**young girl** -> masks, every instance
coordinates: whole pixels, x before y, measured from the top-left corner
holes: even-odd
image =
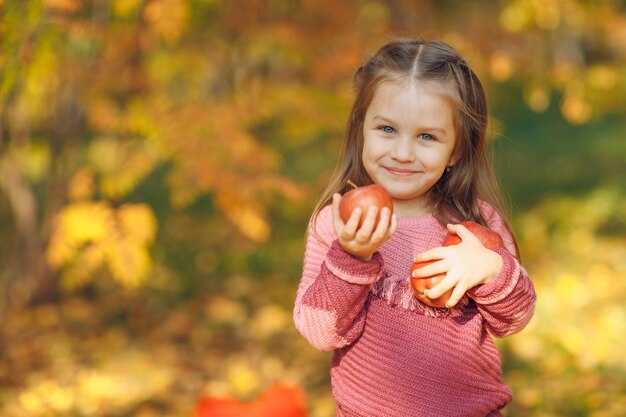
[[[531,281],[519,261],[515,240],[505,217],[497,185],[486,151],[487,105],[482,85],[464,59],[451,47],[439,41],[397,40],[382,47],[354,76],[357,96],[350,115],[338,169],[314,211],[308,230],[302,277],[293,311],[296,327],[315,349],[334,350],[331,374],[332,390],[336,403],[336,416],[398,417],[417,416],[501,416],[500,410],[510,402],[513,395],[501,378],[500,357],[491,336],[504,337],[524,329],[533,314],[536,295]],[[393,198],[393,216],[387,208],[362,213],[356,208],[345,224],[339,216],[340,195],[348,190],[347,179],[361,186],[373,183],[383,186]],[[417,279],[443,272],[447,277],[424,294],[433,299],[454,288],[445,308],[431,308],[412,295],[409,273],[412,262],[437,261],[413,273]],[[457,222],[473,220],[501,234],[506,247],[489,251],[475,235]],[[456,246],[440,247],[447,231],[458,234],[462,241]]]

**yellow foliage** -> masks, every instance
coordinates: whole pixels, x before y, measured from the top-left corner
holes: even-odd
[[[555,30],[559,25],[561,16],[563,12],[561,8],[560,0],[533,0],[532,3],[535,10],[535,21],[538,27],[545,30]]]
[[[112,212],[109,206],[103,202],[79,202],[66,206],[56,219],[56,226],[48,250],[48,260],[52,267],[59,267],[71,261],[83,245],[92,242],[103,241],[106,237],[112,227]]]
[[[48,416],[67,415],[99,415],[105,411],[129,405],[140,399],[148,399],[157,393],[164,391],[171,383],[173,377],[171,370],[164,366],[154,366],[155,358],[136,352],[119,352],[97,368],[87,368],[71,374],[57,373],[54,378],[36,377],[28,388],[19,394],[18,401],[26,415]]]
[[[282,308],[276,305],[270,305],[272,304],[262,307],[249,323],[249,331],[250,335],[259,339],[266,339],[278,332],[285,330],[286,327],[292,325],[291,316]]]
[[[588,68],[586,75],[586,82],[591,86],[605,91],[609,91],[617,87],[620,81],[620,75],[617,69],[606,65],[596,65]]]
[[[171,370],[164,366],[154,366],[155,360],[140,352],[130,352],[122,353],[98,370],[93,370],[80,374],[78,378],[78,384],[79,392],[102,407],[108,402],[120,403],[124,404],[134,401],[138,398],[149,398],[150,394],[164,389],[171,383],[172,377]]]
[[[40,47],[35,54],[26,74],[25,83],[20,99],[17,102],[16,114],[20,114],[25,119],[29,118],[34,121],[44,119],[49,115],[50,109],[50,102],[57,93],[61,85],[61,78],[59,68],[61,64],[58,54],[53,49],[52,45],[44,45],[48,47]]]
[[[86,110],[86,115],[89,122],[92,126],[102,132],[114,132],[119,125],[121,116],[118,108],[112,99],[103,97],[99,97],[91,100]]]
[[[151,260],[147,248],[142,244],[131,239],[120,237],[114,241],[110,241],[106,246],[106,250],[108,265],[114,278],[127,287],[137,287],[146,279],[151,268]]]
[[[532,11],[530,6],[527,1],[517,0],[509,3],[502,11],[500,15],[500,23],[503,28],[512,32],[517,32],[526,28],[532,20]]]
[[[46,410],[53,410],[57,413],[62,413],[69,412],[73,408],[75,397],[70,387],[61,386],[53,380],[45,380],[30,390],[20,394],[19,401],[26,411],[31,414],[45,415]]]
[[[545,111],[548,107],[550,103],[550,99],[549,90],[544,86],[529,86],[524,89],[523,95],[525,103],[535,112],[541,112]]]
[[[63,277],[64,277],[63,284],[65,289],[72,290],[80,287],[90,282],[93,278],[93,274],[102,266],[105,261],[105,252],[101,243],[92,243],[84,248],[82,252],[77,256],[74,262],[69,264],[65,269]]]
[[[254,241],[261,242],[267,241],[270,237],[271,229],[269,223],[259,209],[254,206],[250,203],[243,200],[237,195],[228,191],[224,191],[219,193],[217,197],[217,203],[228,218],[238,229],[243,234]]]
[[[184,31],[190,13],[188,4],[186,0],[150,0],[144,10],[144,16],[155,32],[159,34],[165,40],[174,42],[178,40]]]
[[[143,243],[154,240],[157,227],[157,221],[150,207],[145,204],[125,204],[118,209],[117,214],[122,233],[131,239]]]
[[[489,58],[489,67],[490,73],[493,79],[500,82],[508,80],[511,76],[513,71],[513,61],[511,55],[507,53],[500,51],[494,51]]]
[[[577,88],[566,90],[565,95],[561,102],[561,112],[567,121],[573,124],[583,124],[589,121],[592,115],[592,109],[590,105],[586,100],[582,92]]]
[[[148,248],[155,238],[157,223],[152,210],[145,204],[127,204],[115,210],[102,202],[78,202],[69,205],[59,214],[48,249],[48,261],[53,268],[64,268],[64,285],[70,289],[84,284],[94,279],[94,272],[106,265],[115,280],[128,287],[136,287],[145,281],[152,266]]]
[[[8,155],[17,165],[20,171],[24,173],[31,181],[37,182],[45,178],[50,167],[50,149],[48,144],[43,141],[30,141],[25,144],[11,147]]]
[[[74,201],[79,200],[83,200],[91,198],[91,197],[95,191],[95,184],[93,174],[89,168],[83,168],[76,173],[70,180],[68,187],[68,195],[69,199]]]
[[[78,10],[81,6],[80,1],[78,0],[44,0],[44,6],[48,8],[53,9],[60,11],[67,12],[74,12]]]
[[[211,298],[206,305],[206,312],[211,320],[220,323],[228,323],[234,325],[242,325],[248,318],[248,314],[245,305],[231,298],[219,295],[218,295]]]
[[[500,24],[506,29],[512,32],[517,32],[527,28],[533,23],[538,27],[544,30],[554,30],[559,26],[563,12],[560,0],[517,0],[509,3],[504,9],[500,17]]]
[[[572,307],[583,306],[587,303],[589,295],[585,288],[582,277],[571,274],[564,274],[557,278],[554,286],[556,299],[553,301],[564,306],[568,306]]]
[[[260,381],[257,372],[247,364],[245,360],[234,358],[227,370],[227,378],[230,386],[238,396],[244,396],[249,394],[259,386]]]
[[[229,161],[247,170],[253,169],[274,169],[278,167],[279,156],[273,149],[264,146],[246,130],[248,121],[256,111],[248,106],[242,106],[238,103],[224,103],[210,108],[211,116],[213,123],[210,128],[209,149],[213,151],[218,150],[218,155],[207,155],[218,161],[225,156]],[[203,142],[207,139],[203,137]]]
[[[359,30],[366,31],[376,35],[384,33],[388,28],[391,22],[390,12],[387,5],[383,2],[370,1],[360,6],[357,18],[356,20]]]
[[[580,199],[561,197],[548,199],[522,217],[520,225],[522,254],[527,255],[525,263],[531,267],[529,273],[535,284],[538,296],[536,312],[532,322],[523,332],[510,338],[511,348],[519,357],[534,363],[541,362],[543,367],[557,374],[572,366],[582,369],[591,369],[601,366],[626,367],[626,362],[623,358],[623,335],[626,331],[626,313],[621,302],[626,292],[626,281],[620,279],[626,272],[626,265],[623,261],[626,250],[626,237],[618,235],[605,235],[600,232],[609,224],[614,224],[626,202],[626,195],[615,188],[603,187]],[[564,348],[562,352],[553,346]],[[542,250],[532,250],[535,246]]]
[[[144,0],[113,0],[112,8],[114,15],[122,17],[126,17],[130,16],[137,11],[142,4]]]
[[[92,142],[88,151],[88,160],[100,176],[100,190],[106,197],[117,198],[122,197],[132,190],[143,178],[151,172],[158,158],[156,153],[148,142],[137,140],[123,142],[111,137],[101,137]]]
[[[156,160],[155,155],[149,152],[142,151],[137,149],[135,152],[128,154],[124,165],[116,172],[107,174],[102,177],[100,190],[105,195],[112,198],[117,198],[125,195],[134,189],[141,179],[151,172]]]

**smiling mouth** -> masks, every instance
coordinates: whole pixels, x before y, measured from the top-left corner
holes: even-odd
[[[393,175],[398,176],[409,176],[417,173],[417,171],[411,170],[402,169],[390,167],[384,167],[386,171]]]

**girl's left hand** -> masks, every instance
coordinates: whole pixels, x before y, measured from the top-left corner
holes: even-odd
[[[461,239],[461,243],[451,246],[433,248],[414,256],[414,262],[436,261],[413,272],[413,276],[417,278],[424,278],[439,274],[446,274],[445,278],[434,287],[425,291],[424,295],[434,300],[453,287],[454,289],[445,307],[454,307],[468,290],[478,285],[489,283],[499,275],[503,266],[503,259],[498,253],[483,246],[479,239],[463,225],[457,224],[448,224],[447,227],[449,231],[458,235]]]

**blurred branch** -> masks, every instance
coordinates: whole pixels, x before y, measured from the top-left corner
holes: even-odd
[[[15,222],[15,232],[17,236],[17,246],[13,248],[13,253],[10,257],[9,268],[4,270],[4,309],[11,302],[12,295],[17,295],[18,298],[25,298],[35,303],[53,299],[56,292],[56,282],[45,261],[43,247],[37,225],[37,203],[32,191],[14,163],[5,159],[0,166],[0,186],[5,192],[10,204]],[[17,280],[21,281],[20,292],[14,294],[13,287]],[[34,294],[26,288],[35,288]]]

